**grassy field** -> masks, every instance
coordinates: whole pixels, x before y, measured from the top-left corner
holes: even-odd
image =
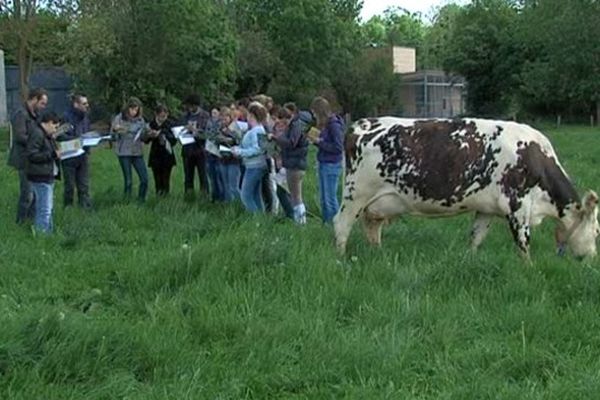
[[[153,194],[144,206],[121,202],[121,175],[116,158],[109,149],[99,149],[92,154],[92,188],[95,211],[62,210],[62,183],[55,188],[57,233],[50,237],[34,237],[29,229],[14,225],[18,176],[6,166],[6,134],[2,135],[0,163],[0,288],[0,399],[374,399],[597,399],[600,392],[600,270],[598,262],[586,263],[554,256],[551,220],[533,231],[532,266],[522,264],[505,223],[498,219],[478,254],[468,252],[469,217],[438,220],[407,218],[385,228],[382,249],[369,248],[358,228],[351,235],[348,258],[338,259],[333,247],[331,230],[314,218],[304,228],[269,216],[250,217],[237,206],[214,205],[202,199],[190,204],[182,201],[182,172],[179,164],[171,198],[157,200]],[[562,161],[581,193],[585,188],[598,188],[600,129],[569,127],[548,132]],[[317,214],[314,171],[311,167],[306,190],[309,208]]]

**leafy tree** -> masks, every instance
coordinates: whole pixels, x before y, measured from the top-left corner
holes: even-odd
[[[348,68],[360,48],[359,44],[360,40],[357,18],[361,2],[354,0],[272,0],[235,0],[230,3],[232,17],[242,44],[250,38],[259,38],[255,43],[263,43],[262,51],[252,45],[241,51],[241,57],[238,81],[243,83],[239,95],[253,94],[253,90],[267,91],[281,101],[293,99],[305,105],[313,95],[332,87],[332,82],[339,74],[341,69]],[[270,71],[270,74],[256,73],[256,68],[248,68],[249,62],[259,67],[261,71]],[[249,53],[257,58],[244,59]]]
[[[19,67],[19,72],[21,95],[24,100],[27,96],[29,87],[29,78],[32,68],[34,62],[53,63],[60,52],[59,44],[55,39],[54,34],[65,30],[68,22],[67,18],[75,12],[77,4],[75,0],[48,0],[44,1],[30,0],[9,0],[0,2],[0,43],[7,52],[8,61],[17,63]]]
[[[420,64],[423,69],[432,69],[441,68],[445,59],[449,57],[448,51],[451,47],[451,38],[452,33],[455,28],[456,20],[458,16],[462,11],[462,7],[456,4],[451,3],[439,8],[433,17],[431,24],[425,31],[422,47],[419,49],[421,62]]]
[[[465,77],[468,83],[467,107],[469,111],[478,115],[498,116],[507,113],[516,95],[517,79],[522,63],[522,46],[516,38],[518,10],[509,0],[477,0],[463,8],[455,17],[450,35],[445,45],[447,49],[443,54],[442,64],[446,71],[457,73]]]
[[[214,102],[228,96],[233,90],[237,44],[230,25],[222,7],[209,0],[181,0],[170,2],[155,0],[130,0],[124,1],[102,0],[94,1],[89,0],[82,2],[82,14],[63,38],[70,46],[64,61],[77,78],[78,84],[85,88],[101,101],[117,109],[129,95],[138,95],[149,105],[160,101],[176,107],[180,98],[191,91],[196,91],[209,101]]]
[[[530,111],[538,114],[571,113],[588,115],[589,112],[600,112],[600,45],[597,39],[600,35],[600,2],[588,0],[576,0],[568,2],[554,0],[524,1],[520,21],[520,31],[523,43],[527,43],[528,52],[520,78],[520,101]]]

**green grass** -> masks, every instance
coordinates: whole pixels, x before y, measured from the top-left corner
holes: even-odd
[[[533,230],[532,267],[522,264],[504,222],[498,220],[478,254],[468,253],[469,216],[439,220],[407,218],[385,228],[382,249],[369,248],[357,226],[350,239],[348,258],[337,259],[330,230],[314,218],[302,229],[278,218],[249,216],[238,206],[215,205],[201,199],[191,204],[182,201],[180,164],[174,180],[174,193],[166,200],[150,199],[144,207],[121,202],[121,176],[115,155],[103,148],[92,154],[92,189],[96,210],[90,213],[61,207],[62,184],[55,189],[57,233],[50,237],[34,237],[30,230],[13,224],[17,191],[17,175],[5,166],[6,156],[2,151],[0,174],[0,298],[0,399],[333,399],[597,399],[600,387],[600,270],[597,262],[585,263],[554,256],[551,222]],[[580,190],[597,187],[597,167],[600,163],[600,129],[569,127],[549,133],[563,164]],[[314,171],[311,167],[306,187],[309,208],[316,212]]]

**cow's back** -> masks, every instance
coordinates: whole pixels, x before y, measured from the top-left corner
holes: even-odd
[[[387,117],[359,121],[354,125],[347,144],[347,181],[354,189],[363,188],[375,196],[382,192],[394,192],[397,198],[409,212],[424,214],[451,214],[472,210],[505,215],[509,210],[510,203],[508,198],[512,189],[506,187],[521,184],[514,172],[522,173],[525,169],[521,152],[523,148],[538,149],[545,159],[556,159],[552,146],[544,135],[529,126],[513,122],[477,119],[443,120],[398,119]],[[554,167],[556,174],[565,173],[556,160]],[[513,175],[507,180],[506,171],[513,171]],[[547,168],[548,165],[539,165],[535,168]]]

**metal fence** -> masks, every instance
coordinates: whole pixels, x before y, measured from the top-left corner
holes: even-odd
[[[402,82],[400,86],[400,91],[403,107],[402,116],[407,117],[453,117],[465,113],[465,82],[463,78],[448,76],[443,71],[431,70],[424,70],[402,75]]]

